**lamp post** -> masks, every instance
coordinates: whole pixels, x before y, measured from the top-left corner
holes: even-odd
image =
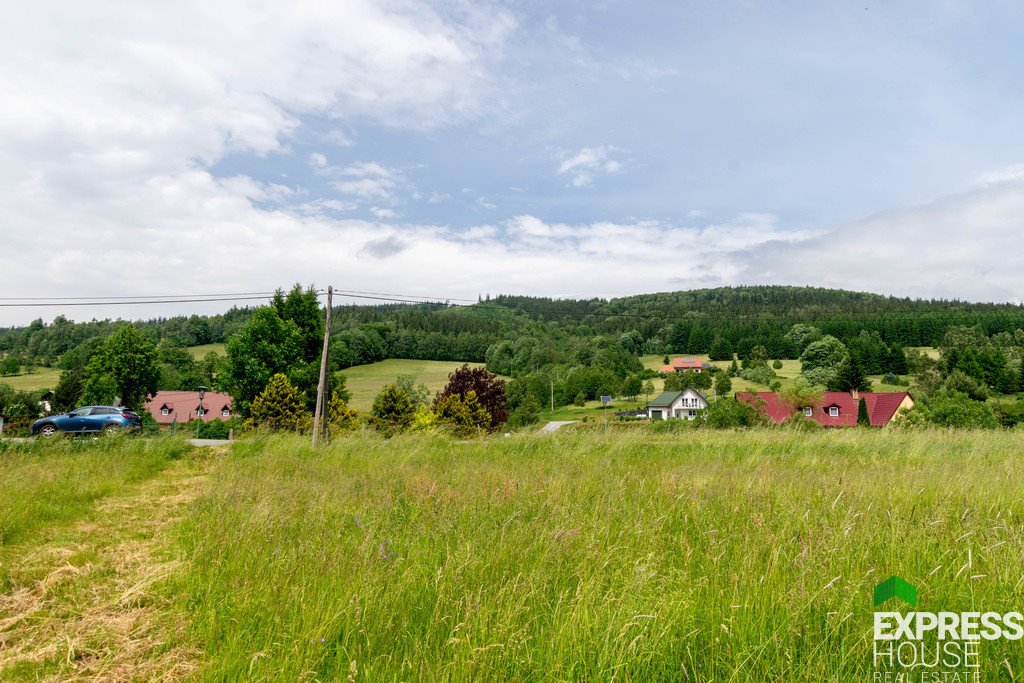
[[[200,434],[200,429],[204,413],[203,408],[203,401],[207,387],[200,385],[198,388],[199,396],[198,417],[196,431],[196,439],[198,439]]]

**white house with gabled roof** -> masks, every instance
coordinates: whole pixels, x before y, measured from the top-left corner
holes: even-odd
[[[666,420],[671,418],[693,420],[698,416],[699,412],[707,408],[708,402],[705,396],[690,386],[684,390],[664,392],[650,402],[646,407],[648,418]]]

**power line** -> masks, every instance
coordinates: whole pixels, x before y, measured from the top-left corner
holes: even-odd
[[[403,300],[410,299],[423,299],[432,301],[436,301],[442,298],[447,301],[459,301],[476,302],[477,300],[473,299],[454,297],[429,297],[417,295],[411,295],[387,293],[350,290],[341,290],[335,289],[334,294],[357,295],[368,295],[382,297],[396,297]]]
[[[0,297],[0,301],[10,301],[14,302],[27,301],[52,301],[56,302],[71,301],[133,300],[154,299],[165,299],[223,297],[270,296],[277,292],[242,292],[235,293],[186,294],[178,295],[171,294],[155,295],[108,296],[99,295],[84,297],[62,297],[58,296],[40,297]]]
[[[41,302],[37,301],[14,303],[6,301],[0,301],[0,307],[10,308],[15,307],[59,307],[82,306],[110,306],[133,305],[191,303],[236,301],[266,299],[267,295],[257,296],[233,296],[209,298],[185,298],[141,300],[112,300],[102,301],[92,300],[88,301],[70,300],[53,302],[49,301]],[[317,293],[318,298],[321,293]]]

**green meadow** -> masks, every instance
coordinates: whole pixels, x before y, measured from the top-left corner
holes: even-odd
[[[449,374],[464,364],[460,362],[401,359],[390,359],[379,362],[347,368],[338,373],[345,377],[347,390],[352,394],[349,404],[361,411],[369,411],[376,396],[385,385],[395,382],[397,377],[404,374],[414,376],[416,384],[424,384],[429,389],[431,398],[447,384]],[[483,363],[468,363],[473,367],[483,367]]]
[[[196,451],[173,439],[126,439],[1,446],[0,486],[15,498],[1,507],[0,680],[78,679],[401,681],[871,681],[872,588],[895,573],[917,586],[919,610],[1007,612],[1024,608],[1024,465],[1017,433],[856,430],[808,433],[769,429],[742,432],[576,432],[498,437],[464,443],[427,435],[384,440],[370,434],[343,438],[316,452],[299,437],[250,437],[220,451]],[[1024,667],[1020,642],[986,641],[981,646],[982,680],[1015,680]]]
[[[61,372],[60,368],[39,367],[34,372],[10,376],[0,377],[0,382],[8,385],[17,390],[32,391],[55,388],[59,380]]]

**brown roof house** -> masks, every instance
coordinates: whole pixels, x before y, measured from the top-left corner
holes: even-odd
[[[199,408],[199,391],[159,391],[147,400],[145,408],[162,429],[174,424],[197,420]],[[202,404],[203,413],[202,418],[204,423],[216,420],[229,421],[233,415],[233,399],[229,394],[216,392],[205,392]]]
[[[698,358],[692,357],[684,358],[673,358],[670,364],[661,366],[659,371],[665,373],[676,373],[686,371],[691,371],[699,373],[710,369],[710,364]]]

